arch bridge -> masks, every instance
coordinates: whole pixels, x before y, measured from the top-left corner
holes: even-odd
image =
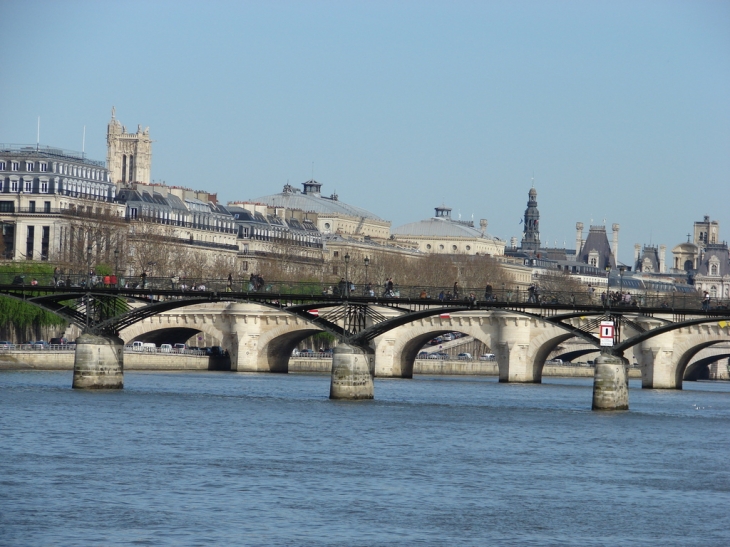
[[[621,355],[631,349],[642,370],[642,386],[650,388],[681,388],[682,377],[693,356],[704,348],[729,340],[730,314],[726,309],[704,310],[695,308],[639,307],[609,307],[588,303],[576,304],[573,299],[554,298],[550,303],[449,300],[445,301],[417,298],[342,297],[333,295],[260,292],[181,291],[110,288],[24,287],[1,285],[0,293],[58,314],[87,331],[102,336],[119,335],[127,341],[157,331],[177,332],[180,336],[201,331],[218,338],[231,355],[232,370],[286,372],[291,352],[301,340],[318,332],[327,331],[348,344],[368,348],[375,353],[375,375],[382,377],[412,377],[415,355],[430,338],[449,331],[462,331],[489,346],[496,355],[501,382],[540,382],[545,359],[561,343],[574,336],[598,348],[597,327],[603,319],[616,322],[617,340],[610,353]]]

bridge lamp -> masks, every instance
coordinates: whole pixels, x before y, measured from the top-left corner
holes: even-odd
[[[90,288],[91,270],[91,263],[92,247],[90,243],[87,247],[87,270],[86,291],[87,291],[85,296],[86,300],[85,310],[86,320],[86,331],[88,332],[90,324],[90,299],[89,292]]]
[[[623,292],[623,275],[626,269],[626,266],[622,265],[618,266],[620,278],[620,288],[619,293],[622,294]]]
[[[350,290],[348,272],[348,265],[350,260],[350,256],[347,252],[344,257],[345,267],[345,277],[346,289],[345,293],[349,298]]]
[[[364,258],[365,274],[365,278],[366,284],[368,281],[368,269],[370,262],[369,256]]]
[[[118,264],[119,250],[117,249],[114,250],[115,264],[115,276],[118,276]]]
[[[87,287],[90,281],[91,262],[92,252],[92,246],[89,244],[87,247]]]

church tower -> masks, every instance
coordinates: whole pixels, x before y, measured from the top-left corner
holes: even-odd
[[[527,208],[524,215],[524,228],[523,237],[520,248],[524,251],[530,251],[537,252],[540,248],[539,225],[539,212],[537,208],[537,193],[534,187],[529,190]]]
[[[127,133],[126,129],[115,117],[115,109],[112,107],[112,118],[108,125],[107,142],[108,146],[107,165],[112,182],[119,183],[141,182],[149,184],[151,180],[151,142],[148,126],[143,132],[139,124],[136,133]]]

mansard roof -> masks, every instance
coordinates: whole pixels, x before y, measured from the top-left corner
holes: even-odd
[[[650,267],[652,272],[659,272],[660,270],[659,251],[657,247],[644,245],[642,252],[639,258],[634,265],[634,271],[645,271],[644,265],[647,259],[648,259]]]
[[[730,275],[730,253],[727,244],[723,243],[724,244],[708,244],[702,257],[702,261],[698,269],[697,274],[705,276],[712,275],[710,269],[710,265],[715,263],[719,265],[718,274],[721,278],[726,275]]]
[[[588,236],[584,244],[579,257],[579,261],[588,264],[589,259],[589,255],[593,250],[598,254],[599,260],[597,266],[600,270],[604,270],[609,265],[613,270],[616,266],[608,239],[605,226],[591,226],[589,230]]]

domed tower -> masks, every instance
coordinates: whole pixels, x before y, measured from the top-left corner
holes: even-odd
[[[523,237],[520,248],[524,251],[531,251],[535,252],[539,250],[540,246],[539,229],[539,212],[537,208],[537,193],[534,187],[529,190],[527,208],[524,217],[524,228]]]

